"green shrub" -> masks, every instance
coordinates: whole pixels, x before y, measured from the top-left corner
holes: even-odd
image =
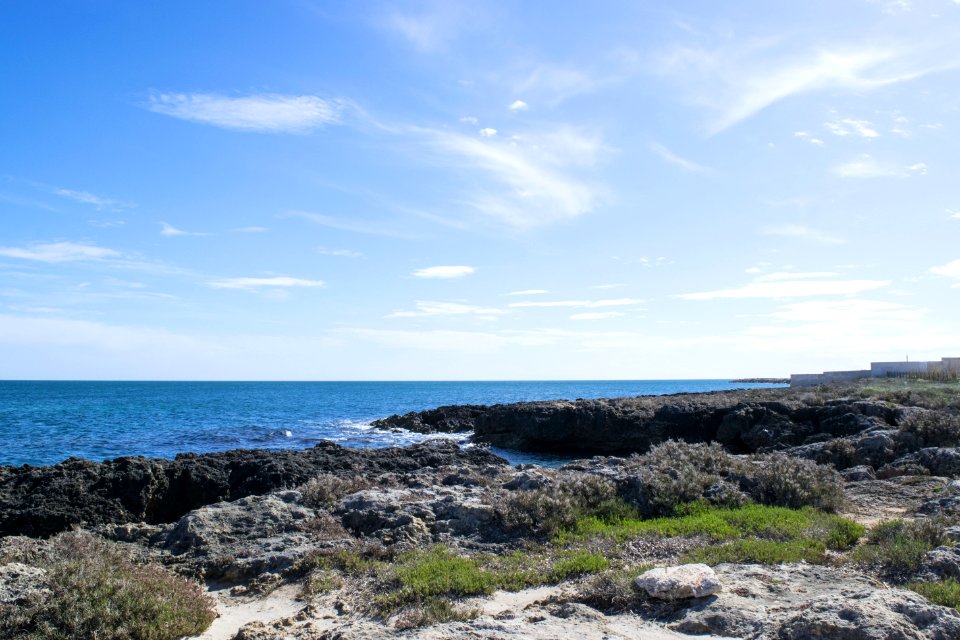
[[[684,558],[684,562],[701,562],[712,565],[724,563],[748,563],[775,564],[801,562],[816,563],[824,562],[825,557],[825,543],[816,540],[802,539],[783,541],[756,539],[745,539],[719,545],[701,548],[690,552]]]
[[[866,543],[855,550],[854,559],[862,564],[873,566],[889,574],[897,576],[909,575],[920,567],[927,552],[947,542],[943,525],[938,519],[929,519],[910,521],[896,519],[879,522],[868,534]]]
[[[554,563],[549,575],[549,582],[560,582],[570,577],[601,572],[609,567],[609,562],[603,555],[586,551],[577,551]]]
[[[611,538],[619,542],[643,536],[662,537],[683,537],[705,536],[715,542],[734,540],[752,537],[784,542],[806,539],[813,540],[832,549],[847,549],[853,546],[864,532],[863,527],[848,519],[807,508],[798,510],[754,504],[733,509],[712,507],[703,503],[695,503],[676,510],[684,515],[651,519],[624,519],[613,522],[605,522],[596,518],[582,518],[573,529],[559,533],[555,539],[561,543],[598,537]]]
[[[843,479],[834,469],[808,460],[786,456],[780,453],[761,457],[763,463],[757,470],[754,477],[756,484],[751,493],[755,500],[764,504],[796,508],[809,506],[825,511],[834,512],[840,509],[844,503]]]
[[[591,516],[609,520],[635,515],[636,511],[617,496],[616,486],[608,479],[594,475],[578,473],[560,475],[548,486],[528,491],[515,491],[510,493],[499,508],[502,519],[508,527],[549,535],[562,529],[572,527],[580,518]]]
[[[52,594],[15,611],[16,620],[0,620],[0,627],[9,637],[35,640],[93,638],[100,640],[170,640],[202,633],[215,618],[211,599],[203,593],[199,585],[176,576],[158,565],[134,563],[117,546],[83,531],[59,534],[51,540],[48,548],[37,556],[33,564],[47,570],[48,583]]]
[[[906,585],[906,587],[918,593],[926,598],[931,602],[935,604],[954,608],[960,611],[960,581],[950,578],[942,581],[920,582],[913,582]]]
[[[955,447],[960,445],[960,416],[942,411],[931,411],[933,412],[913,413],[907,417],[899,427],[901,433],[910,435],[914,441],[911,448],[940,447]]]

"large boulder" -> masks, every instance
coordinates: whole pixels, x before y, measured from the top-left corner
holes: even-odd
[[[646,592],[650,597],[668,600],[674,600],[690,598],[700,598],[712,595],[721,590],[721,584],[714,571],[708,566],[704,564],[687,564],[678,566],[650,569],[636,578],[635,584]]]

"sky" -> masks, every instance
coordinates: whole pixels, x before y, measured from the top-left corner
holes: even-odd
[[[588,2],[526,1],[325,2],[317,0],[134,3],[104,0],[4,2],[0,14],[0,379],[394,380],[723,378],[865,368],[871,361],[960,357],[960,0]]]

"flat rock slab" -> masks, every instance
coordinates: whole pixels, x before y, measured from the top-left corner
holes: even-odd
[[[954,640],[960,637],[960,614],[955,610],[931,604],[924,598],[911,591],[889,588],[864,575],[841,569],[800,563],[776,566],[726,564],[714,567],[726,589],[709,598],[687,601],[673,610],[671,628],[684,633],[697,634],[709,633],[755,640],[803,640],[813,638],[841,640]]]

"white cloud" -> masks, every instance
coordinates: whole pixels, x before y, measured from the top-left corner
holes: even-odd
[[[322,226],[351,232],[404,239],[411,239],[419,237],[407,231],[391,228],[388,223],[377,221],[359,221],[355,220],[345,221],[329,215],[302,211],[287,211],[277,217],[291,217],[300,218]]]
[[[866,322],[894,322],[918,320],[926,314],[925,310],[903,304],[860,299],[848,300],[818,300],[801,302],[784,305],[769,316],[779,320],[798,322],[823,323],[842,323],[852,330]]]
[[[151,96],[148,108],[154,112],[186,120],[208,124],[228,129],[262,132],[305,133],[323,125],[338,123],[344,104],[339,101],[326,100],[316,96],[304,95],[261,94],[242,97],[233,97],[211,94],[158,93]]]
[[[650,143],[649,148],[664,160],[669,163],[679,167],[685,171],[695,173],[711,172],[713,169],[679,156],[664,146],[658,143]]]
[[[950,209],[946,209],[945,211],[951,219],[955,219],[960,220],[960,210]],[[960,0],[957,1],[960,2]]]
[[[446,50],[466,29],[474,27],[484,20],[483,14],[466,3],[448,1],[419,4],[426,9],[416,14],[407,14],[394,12],[380,18],[380,26],[399,35],[420,51],[426,53],[434,53]]]
[[[960,280],[960,258],[944,265],[932,267],[930,271],[935,274]]]
[[[834,166],[832,170],[833,174],[839,177],[852,178],[870,178],[895,177],[903,175],[901,170],[894,166],[887,164],[882,164],[868,154],[863,154],[857,159],[849,162]]]
[[[471,116],[460,117],[459,122],[471,125],[475,125],[479,124],[478,118]]]
[[[483,128],[479,130],[479,134],[483,137],[487,137],[487,138],[495,136],[497,133],[497,129],[486,127],[488,128]]]
[[[504,140],[466,136],[444,131],[428,131],[435,149],[442,153],[449,165],[451,158],[462,163],[461,169],[476,183],[477,174],[488,177],[491,183],[474,187],[465,199],[465,203],[483,214],[500,220],[518,228],[527,228],[576,217],[592,210],[598,203],[603,189],[579,177],[577,167],[592,167],[606,149],[599,139],[588,137],[569,127],[562,127],[552,131],[527,133]]]
[[[891,281],[867,280],[827,280],[813,279],[809,280],[797,279],[799,280],[755,281],[738,288],[683,294],[676,296],[682,299],[690,300],[737,299],[746,298],[784,298],[829,295],[849,295],[880,288],[889,285]]]
[[[508,108],[511,111],[524,111],[528,110],[529,106],[525,101],[521,100],[516,100],[510,104]]]
[[[132,205],[114,199],[102,197],[85,191],[79,191],[61,188],[54,188],[53,193],[58,196],[86,204],[94,205],[98,210],[105,209],[114,211],[131,208]]]
[[[904,167],[904,169],[908,174],[926,175],[928,167],[925,162],[920,162]]]
[[[549,293],[549,290],[539,289],[530,289],[526,290],[522,290],[510,292],[504,295],[516,296],[531,295],[540,295]]]
[[[600,320],[623,316],[623,312],[612,311],[608,312],[588,312],[573,314],[569,316],[569,320],[580,321],[587,321]]]
[[[265,227],[259,226],[248,226],[234,229],[234,232],[243,233],[264,233],[269,231],[269,229]]]
[[[0,247],[0,256],[51,263],[56,263],[76,261],[100,260],[122,256],[119,252],[109,249],[92,245],[80,244],[68,242],[57,242],[59,243],[37,244],[31,245],[27,248]]]
[[[318,247],[317,250],[319,254],[338,257],[359,258],[364,257],[364,253],[346,249],[331,249],[324,247]]]
[[[773,225],[764,228],[761,232],[765,235],[804,239],[809,240],[823,244],[840,244],[845,243],[843,239],[832,234],[803,225],[789,224]]]
[[[501,309],[483,307],[454,302],[417,301],[415,305],[416,311],[397,311],[387,314],[387,318],[410,317],[451,316],[473,315],[482,318],[491,318],[508,313]]]
[[[160,234],[167,237],[190,236],[205,236],[210,234],[197,232],[189,232],[175,227],[165,222],[160,222],[161,228]]]
[[[548,301],[527,301],[511,303],[507,306],[514,308],[599,308],[617,306],[630,306],[642,304],[644,302],[642,299],[626,298],[620,298],[616,299],[584,300]]]
[[[956,65],[957,59],[921,55],[918,49],[889,43],[882,46],[863,45],[830,47],[813,44],[799,49],[786,37],[749,40],[738,39],[725,46],[713,49],[690,47],[675,49],[658,61],[656,72],[671,76],[687,90],[692,101],[713,111],[715,115],[708,128],[711,133],[716,134],[787,98],[816,91],[829,90],[864,92],[915,79]]]
[[[803,131],[796,131],[793,135],[797,138],[805,140],[811,144],[820,146],[825,144],[823,140],[811,136],[809,132]]]
[[[306,287],[310,288],[321,287],[326,286],[323,281],[279,276],[275,277],[248,277],[230,278],[213,281],[207,283],[209,287],[221,289],[235,289],[254,290],[265,287],[274,288]]]
[[[754,279],[755,282],[768,282],[790,280],[802,280],[833,277],[839,275],[834,272],[777,272],[760,276]]]
[[[472,274],[477,270],[473,266],[436,266],[418,269],[411,274],[415,277],[430,279],[451,279],[463,277]]]
[[[827,122],[824,125],[832,134],[843,137],[851,135],[856,135],[865,138],[870,139],[879,137],[880,135],[873,127],[872,123],[866,120],[860,120],[845,118]]]

